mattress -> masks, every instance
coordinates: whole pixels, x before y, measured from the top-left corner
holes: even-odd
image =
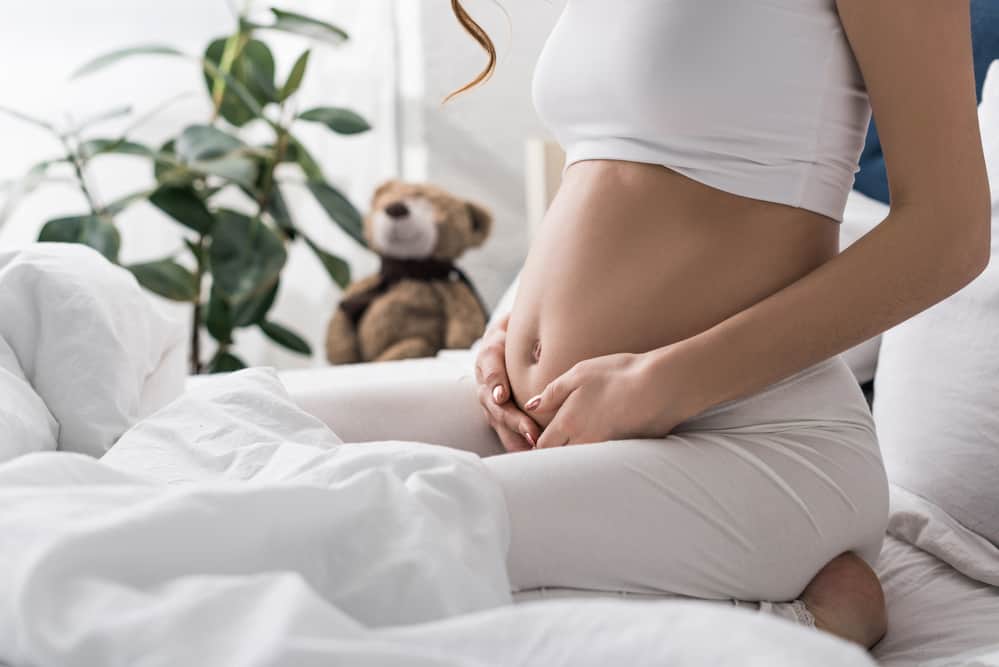
[[[910,667],[914,665],[931,665],[937,667],[999,667],[999,588],[971,579],[936,557],[888,534],[876,568],[885,591],[888,614],[888,632],[871,652],[882,667]],[[560,588],[549,588],[517,592],[513,598],[519,603],[541,599],[562,598],[625,597],[635,599],[671,599],[675,596],[584,591]]]

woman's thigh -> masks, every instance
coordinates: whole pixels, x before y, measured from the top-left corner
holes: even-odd
[[[840,369],[828,367],[726,407],[661,439],[633,439],[496,456],[485,460],[505,490],[511,521],[510,575],[515,590],[550,587],[670,593],[706,598],[785,600],[795,598],[824,564],[843,551],[854,550],[871,563],[877,558],[887,518],[887,485],[872,423],[858,409],[859,387],[844,385]]]

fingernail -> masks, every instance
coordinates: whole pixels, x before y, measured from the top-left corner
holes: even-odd
[[[533,438],[530,434],[529,432],[525,431],[523,434],[525,438],[531,446],[533,449],[536,445],[536,444]]]
[[[493,388],[492,394],[494,401],[498,403],[501,402],[503,393],[503,385],[498,385]]]
[[[537,395],[529,400],[525,405],[525,409],[531,410],[538,406],[541,401],[541,395]]]

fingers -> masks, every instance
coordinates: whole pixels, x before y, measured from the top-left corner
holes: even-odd
[[[560,422],[559,417],[555,418],[557,419],[548,424],[537,441],[536,448],[539,449],[561,447],[570,444],[570,436],[568,430]]]
[[[541,393],[529,399],[523,406],[529,415],[555,415],[569,396],[578,386],[578,371],[576,366],[550,382]]]
[[[502,427],[495,429],[503,445],[504,449],[508,452],[515,452],[530,451],[532,447],[522,436],[515,432]]]
[[[505,353],[506,333],[501,329],[495,329],[483,339],[483,345],[476,358],[475,371],[477,381],[488,390],[490,399],[495,403],[502,404],[510,398],[510,390],[505,361]]]
[[[508,451],[519,451],[533,448],[538,439],[541,430],[538,424],[529,416],[523,412],[513,402],[496,403],[493,399],[487,385],[482,384],[478,389],[478,398],[490,425],[496,430]]]
[[[505,315],[483,338],[483,344],[476,358],[475,371],[478,384],[478,398],[490,425],[497,433],[507,451],[522,451],[533,448],[540,434],[540,428],[536,422],[510,401],[511,395],[505,360],[506,331],[509,315]]]
[[[497,434],[505,451],[512,452],[526,451],[533,448],[520,434],[505,427],[497,424],[489,411],[485,406],[481,407],[486,420],[490,426]]]

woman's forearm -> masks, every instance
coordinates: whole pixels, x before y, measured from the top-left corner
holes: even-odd
[[[952,208],[942,213],[897,205],[882,223],[837,256],[785,288],[703,332],[678,343],[651,351],[649,367],[651,373],[675,373],[679,362],[688,371],[690,404],[683,408],[692,416],[723,401],[744,397],[798,371],[844,351],[909,318],[959,290],[981,272],[988,263],[990,240],[990,208],[979,204]],[[950,215],[953,224],[941,224],[933,215]]]

